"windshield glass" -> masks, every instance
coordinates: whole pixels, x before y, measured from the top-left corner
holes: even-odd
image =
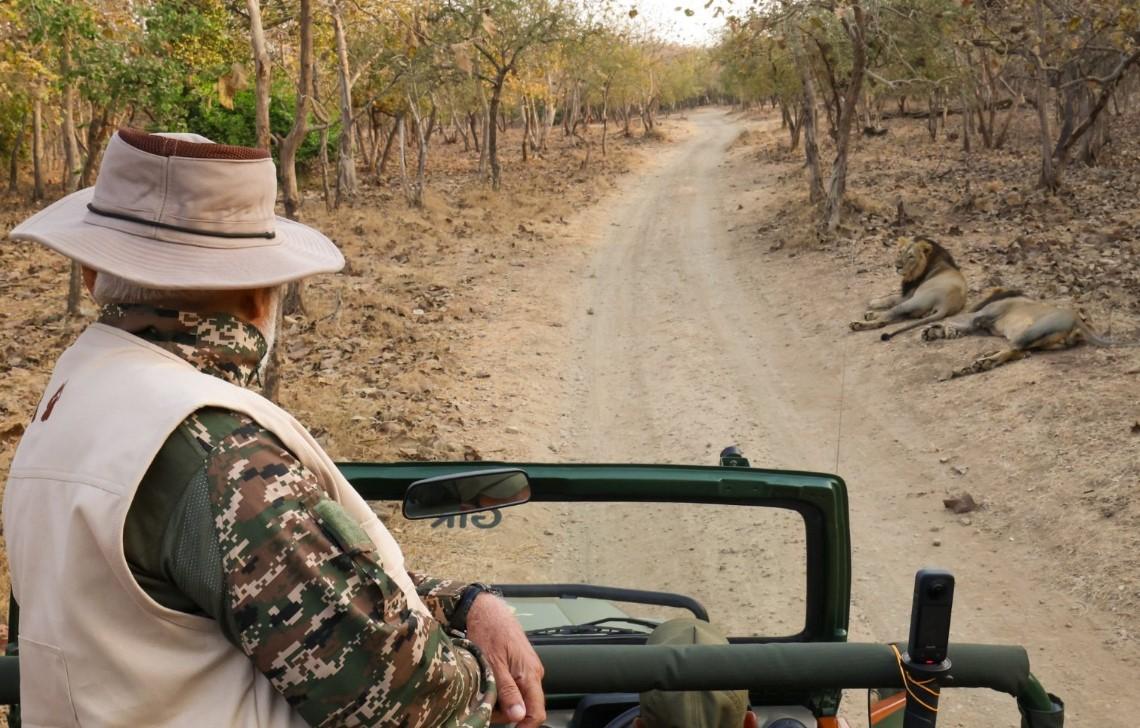
[[[777,508],[715,504],[667,503],[556,503],[545,502],[459,516],[407,521],[396,510],[385,519],[397,540],[403,545],[409,568],[440,576],[502,584],[582,584],[680,594],[695,599],[707,609],[710,619],[736,637],[783,637],[797,634],[804,628],[806,612],[806,544],[803,518],[795,511]],[[525,629],[546,629],[627,615],[645,620],[663,620],[683,614],[678,609],[609,599],[513,599]],[[603,626],[645,632],[652,627],[607,620]]]

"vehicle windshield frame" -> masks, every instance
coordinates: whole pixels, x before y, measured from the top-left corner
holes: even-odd
[[[531,481],[531,502],[647,502],[712,504],[789,509],[803,517],[806,546],[806,582],[804,628],[791,636],[731,637],[732,643],[769,642],[841,642],[847,639],[850,591],[850,542],[846,485],[838,476],[812,472],[717,466],[525,463],[480,461],[456,462],[337,463],[343,475],[367,501],[401,502],[409,484],[425,478],[504,467],[524,469]]]

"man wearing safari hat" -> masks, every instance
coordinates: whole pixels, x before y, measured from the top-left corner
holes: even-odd
[[[251,390],[273,344],[281,284],[343,267],[340,251],[320,232],[275,216],[275,169],[267,151],[214,144],[197,135],[158,135],[122,129],[110,140],[95,187],[71,194],[20,224],[10,236],[40,242],[79,262],[101,314],[61,357],[13,460],[2,512],[14,595],[18,603],[22,718],[25,726],[487,726],[492,718],[534,728],[543,721],[542,667],[507,605],[480,585],[458,584],[409,573],[394,539],[306,430],[289,415]]]
[[[758,717],[750,711],[747,691],[650,691],[640,695],[640,714],[633,722],[634,728],[758,728]],[[691,618],[680,618],[664,622],[650,634],[646,644],[688,645],[705,644],[728,644],[723,633],[708,622]]]

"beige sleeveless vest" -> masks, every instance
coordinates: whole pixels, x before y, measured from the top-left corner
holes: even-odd
[[[136,488],[167,436],[193,411],[210,405],[245,413],[275,434],[320,480],[327,492],[358,520],[377,545],[382,564],[405,592],[412,607],[428,614],[405,570],[402,554],[387,530],[303,427],[282,410],[256,394],[200,372],[176,356],[118,329],[95,323],[61,356],[43,399],[16,452],[4,498],[3,519],[14,594],[21,608],[19,631],[22,709],[24,726],[211,726],[304,726],[303,722],[243,653],[225,641],[213,620],[166,609],[149,598],[136,583],[125,560],[122,540],[125,519]]]

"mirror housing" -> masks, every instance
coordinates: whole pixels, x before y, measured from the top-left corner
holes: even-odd
[[[405,518],[412,520],[442,517],[490,510],[527,503],[531,496],[531,484],[526,472],[517,468],[480,470],[437,476],[410,483],[405,494],[402,511]]]

